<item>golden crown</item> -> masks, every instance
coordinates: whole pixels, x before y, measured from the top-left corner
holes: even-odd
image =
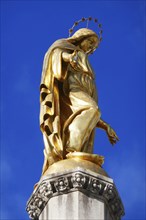
[[[82,22],[86,22],[86,27],[87,29],[90,21],[94,21],[97,25],[99,29],[99,35],[98,33],[99,41],[103,40],[102,39],[102,35],[103,31],[102,29],[102,25],[99,23],[97,18],[91,18],[93,17],[83,18],[85,17],[82,18],[79,20],[75,22],[74,23],[71,29],[69,29],[69,38],[71,36],[73,32],[75,27],[80,23]]]

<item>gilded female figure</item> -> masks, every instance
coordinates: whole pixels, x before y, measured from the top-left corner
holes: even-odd
[[[43,174],[51,164],[57,161],[65,159],[67,154],[70,152],[79,152],[92,153],[93,149],[94,131],[96,127],[104,129],[108,136],[109,140],[113,145],[118,139],[118,138],[114,130],[105,122],[101,118],[101,113],[99,109],[94,77],[94,72],[88,60],[88,56],[93,53],[99,44],[99,39],[96,33],[87,28],[82,28],[75,32],[73,36],[65,39],[57,40],[48,50],[44,58],[44,60],[40,90],[40,100],[41,104],[40,117],[40,125],[44,140],[45,147],[44,151],[45,159],[43,169]]]

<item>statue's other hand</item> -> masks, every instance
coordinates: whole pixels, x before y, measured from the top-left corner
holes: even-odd
[[[118,136],[117,136],[115,131],[108,125],[107,134],[110,142],[113,146],[118,140],[119,142],[119,140]]]

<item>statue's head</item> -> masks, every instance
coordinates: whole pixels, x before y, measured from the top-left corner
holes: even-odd
[[[71,29],[69,29],[69,36],[68,41],[75,45],[80,47],[82,50],[88,54],[92,53],[98,46],[102,39],[102,26],[98,21],[96,18],[89,17],[87,18],[83,18],[79,20],[74,23]],[[90,21],[94,21],[94,22],[97,26],[100,31],[97,35],[95,32],[88,28],[88,25]],[[74,28],[79,24],[83,22],[86,22],[86,28],[82,28],[78,30],[71,36],[72,32],[73,34]]]
[[[86,28],[81,28],[83,29],[80,29],[73,34],[72,37],[68,38],[68,41],[74,44],[75,45],[80,47],[85,53],[90,54],[98,47],[99,43],[100,42],[98,37],[96,33],[90,29]]]

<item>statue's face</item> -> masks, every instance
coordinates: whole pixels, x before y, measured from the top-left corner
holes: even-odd
[[[81,42],[80,47],[85,53],[90,54],[94,52],[94,51],[98,46],[99,42],[97,37],[96,36],[92,36],[90,37],[89,37],[85,39]]]

